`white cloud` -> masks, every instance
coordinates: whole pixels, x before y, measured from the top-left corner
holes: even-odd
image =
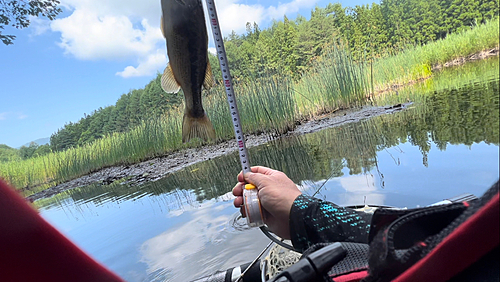
[[[156,0],[63,0],[60,5],[72,14],[68,16],[56,19],[50,23],[50,30],[61,34],[59,45],[65,53],[81,60],[131,60],[136,62],[136,66],[128,66],[115,74],[124,77],[145,76],[152,75],[157,71],[161,71],[165,65],[165,42],[159,27],[161,14],[160,1]],[[238,33],[244,33],[247,22],[262,24],[274,18],[282,18],[285,13],[294,13],[304,8],[312,8],[317,1],[298,0],[267,7],[261,4],[242,4],[240,0],[217,0],[217,7],[219,20],[223,34],[227,35],[233,30]],[[48,29],[48,23],[40,21],[34,23],[34,35],[43,34]],[[209,35],[210,41],[213,36]]]
[[[281,3],[276,6],[271,6],[265,7],[259,4],[250,5],[244,4],[240,4],[238,0],[220,0],[216,2],[220,26],[224,35],[228,35],[233,30],[237,33],[241,33],[245,32],[247,22],[260,24],[275,19],[282,19],[285,14],[295,13],[302,9],[309,9],[314,7],[318,1],[316,0],[296,0],[286,3]]]
[[[215,47],[208,47],[208,52],[214,55],[216,55],[216,51],[217,52]]]
[[[90,8],[98,14],[100,15],[117,16],[125,16],[137,20],[147,19],[152,25],[159,26],[160,18],[161,14],[160,9],[160,1],[156,0],[145,0],[141,1],[131,0],[62,0],[60,5],[71,11]]]
[[[140,61],[138,67],[128,66],[122,71],[115,74],[125,78],[143,76],[154,74],[158,70],[165,67],[167,63],[167,59],[166,56],[165,51],[161,50],[157,50],[157,53],[148,55],[148,57]]]
[[[160,30],[149,25],[147,19],[143,19],[140,24],[142,28],[135,28],[129,17],[121,16],[100,15],[90,9],[77,9],[71,16],[61,19],[55,20],[51,25],[52,30],[61,32],[61,41],[58,45],[63,48],[66,53],[74,55],[78,59],[86,60],[109,59],[125,59],[133,57],[137,57],[142,58],[157,50],[156,46],[159,41],[163,39]]]
[[[267,9],[267,14],[269,18],[276,19],[282,19],[285,14],[294,13],[298,12],[301,9],[306,8],[310,8],[314,7],[317,1],[305,0],[295,0],[288,3],[280,4],[277,7],[271,6]]]
[[[7,118],[8,112],[2,112],[4,113],[0,113],[0,120],[6,120]]]
[[[123,71],[115,73],[123,77],[145,76],[152,75],[166,64],[165,53],[165,42],[159,28],[160,18],[160,1],[147,0],[143,1],[123,0],[64,0],[60,5],[72,12],[68,17],[55,19],[50,26],[52,31],[61,33],[59,45],[67,54],[81,60],[132,60],[137,62],[137,66],[127,66]]]
[[[238,33],[241,33],[245,31],[246,23],[251,22],[261,23],[264,19],[266,13],[266,9],[261,5],[253,5],[239,4],[237,0],[221,0],[216,2],[217,13],[219,19],[219,23],[221,27],[223,35],[228,35],[233,30]]]

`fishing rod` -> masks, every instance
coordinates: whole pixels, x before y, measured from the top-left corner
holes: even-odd
[[[224,85],[226,92],[228,102],[237,144],[243,173],[251,172],[247,149],[245,144],[245,140],[241,125],[240,117],[233,88],[232,78],[230,72],[222,35],[220,28],[217,14],[215,4],[213,0],[207,0],[206,2],[210,19],[210,24],[212,28],[212,32],[222,75]],[[243,191],[243,206],[245,210],[248,226],[253,227],[259,227],[264,225],[262,211],[255,186],[251,184],[245,184]]]

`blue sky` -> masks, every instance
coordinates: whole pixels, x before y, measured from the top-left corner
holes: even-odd
[[[3,34],[13,34],[18,36],[13,45],[7,46],[0,44],[0,144],[17,147],[34,140],[47,137],[69,122],[76,122],[82,117],[101,107],[113,105],[122,94],[127,93],[132,89],[142,88],[155,76],[158,71],[162,72],[167,62],[165,44],[159,28],[160,16],[160,0],[60,0],[64,12],[55,20],[33,19],[29,29],[17,30],[7,27]],[[315,6],[324,7],[331,1],[297,0],[282,1],[244,0],[216,0],[220,23],[224,35],[234,30],[238,33],[244,33],[246,21],[257,22],[262,29],[270,25],[273,19],[281,19],[285,13],[290,18],[295,18],[298,12],[307,17]],[[354,6],[380,1],[355,0],[339,2],[344,6]],[[213,36],[209,33],[210,42]]]

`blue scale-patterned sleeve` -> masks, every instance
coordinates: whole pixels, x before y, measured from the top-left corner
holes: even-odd
[[[300,195],[295,200],[292,206],[289,220],[290,226],[290,232],[293,245],[297,250],[303,251],[314,244],[318,243],[335,242],[349,242],[366,243],[368,240],[368,232],[370,227],[371,215],[363,212],[358,212],[352,209],[338,206],[332,203],[304,195]]]

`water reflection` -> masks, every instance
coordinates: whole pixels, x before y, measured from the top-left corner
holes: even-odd
[[[141,245],[140,250],[142,257],[141,261],[148,265],[149,279],[163,281],[162,278],[171,281],[187,281],[203,275],[213,274],[213,265],[220,265],[221,269],[228,268],[248,261],[237,259],[242,256],[246,258],[248,236],[263,239],[263,236],[258,229],[247,230],[245,236],[240,236],[229,226],[231,215],[227,213],[226,209],[233,209],[232,203],[217,204],[212,201],[203,203],[200,208],[190,213],[189,218],[181,224],[158,235],[146,241]],[[264,248],[264,239],[258,248]],[[252,255],[255,250],[251,250]]]
[[[425,205],[464,192],[482,194],[498,177],[499,113],[499,79],[497,70],[492,78],[438,91],[419,88],[412,93],[400,93],[396,96],[384,97],[385,101],[404,100],[411,96],[415,104],[408,110],[301,136],[281,139],[250,149],[251,163],[275,168],[283,171],[307,193],[312,194],[318,191],[317,196],[343,205],[368,204],[403,206]],[[268,242],[259,230],[241,228],[233,223],[238,212],[232,205],[231,190],[240,167],[237,155],[233,154],[189,167],[158,181],[139,186],[130,186],[118,184],[88,186],[67,191],[48,199],[37,201],[43,216],[89,253],[129,281],[185,281],[252,260]]]
[[[197,210],[192,213],[189,220],[172,230],[169,230],[148,240],[142,244],[141,249],[143,256],[143,261],[148,264],[148,270],[165,269],[179,269],[185,267],[195,267],[199,260],[192,257],[204,254],[197,254],[205,248],[206,243],[219,244],[224,240],[222,231],[225,229],[229,219],[229,215],[217,215],[217,209],[214,210],[211,203],[200,206]]]
[[[374,170],[382,178],[379,184],[384,187],[383,174],[377,168],[377,152],[386,151],[398,166],[401,161],[386,149],[391,148],[400,149],[399,144],[408,143],[418,148],[421,153],[421,163],[427,168],[430,161],[428,155],[432,143],[440,150],[445,151],[447,146],[459,144],[469,145],[482,142],[499,146],[499,79],[480,84],[476,83],[463,86],[459,88],[428,93],[422,101],[405,111],[395,114],[382,116],[361,122],[298,137],[283,138],[250,150],[251,163],[272,167],[285,172],[295,182],[311,186],[318,181],[344,176],[344,167],[348,168],[348,175],[358,175]],[[235,183],[235,177],[240,170],[237,154],[233,154],[194,165],[157,181],[140,186],[112,185],[93,185],[65,192],[45,201],[64,206],[64,199],[68,197],[81,205],[90,201],[100,206],[110,201],[117,203],[147,196],[164,196],[159,198],[166,210],[180,211],[186,205],[196,205],[203,200],[215,199],[224,194],[230,192]]]
[[[385,195],[379,192],[378,186],[375,183],[375,177],[371,174],[366,174],[364,175],[357,175],[346,177],[340,178],[339,180],[342,187],[346,192],[342,201],[342,205],[358,205],[366,203],[368,199],[368,203],[372,205],[385,205]]]

